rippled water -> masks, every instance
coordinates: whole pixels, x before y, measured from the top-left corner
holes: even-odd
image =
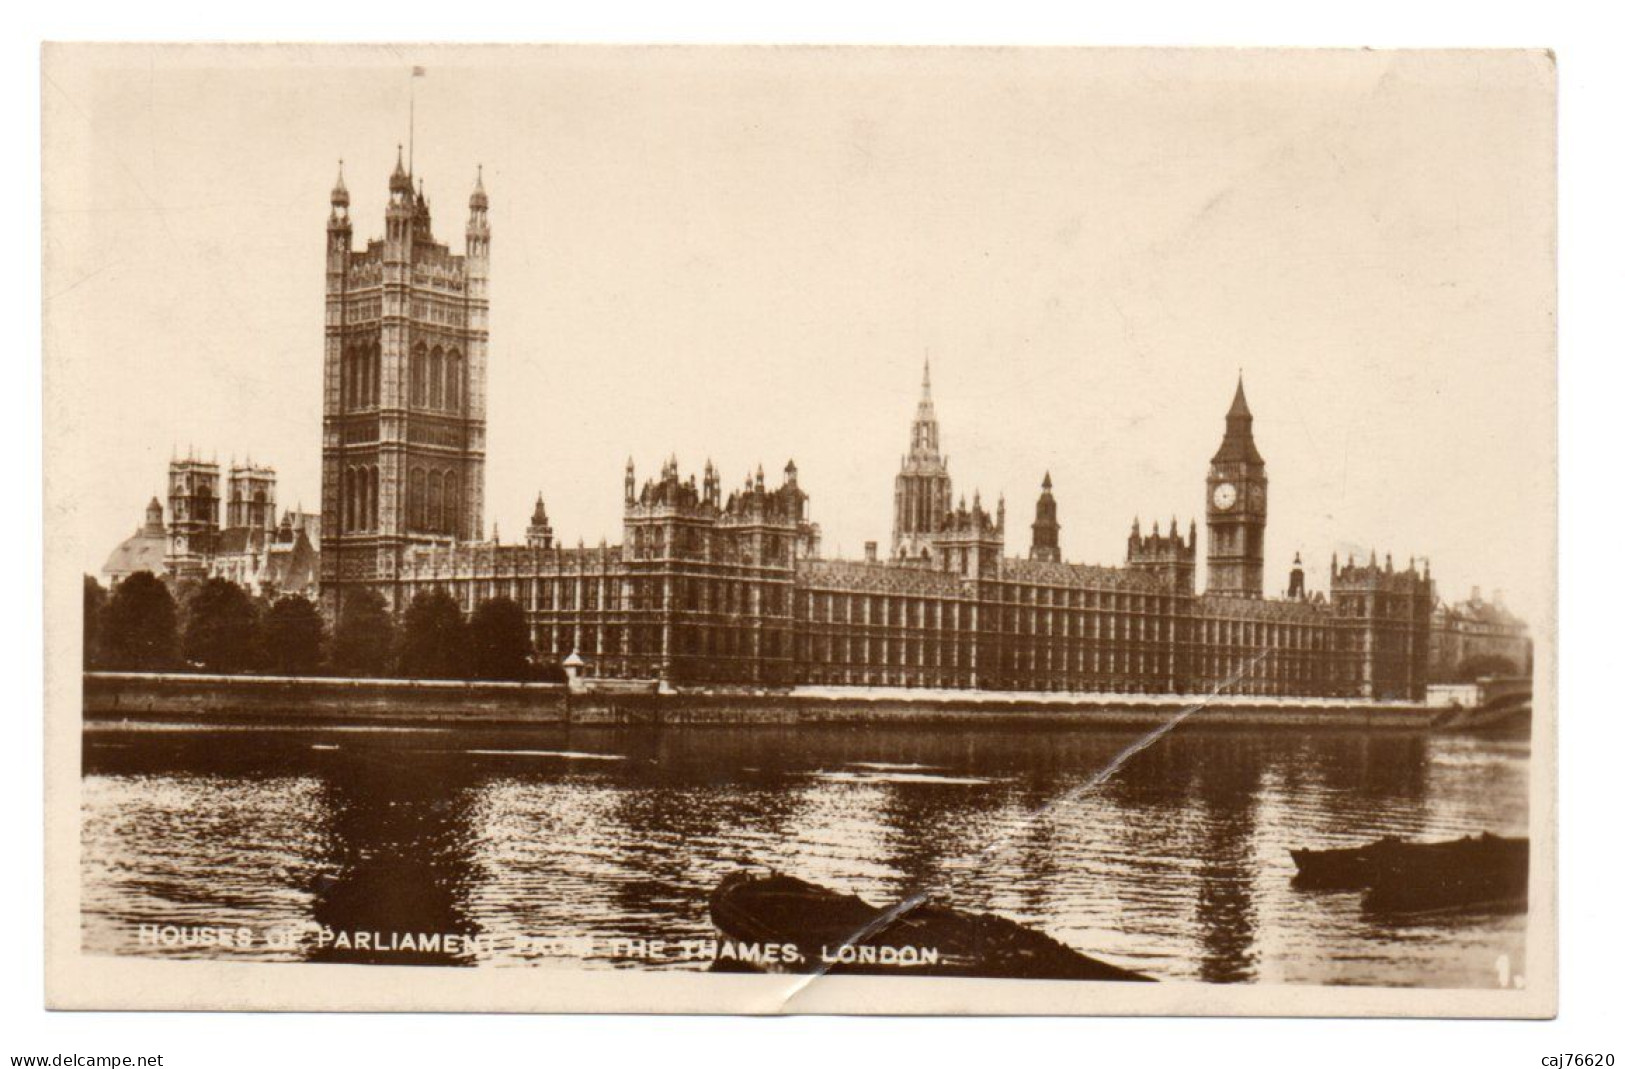
[[[646,959],[613,940],[711,938],[705,898],[723,875],[741,865],[771,868],[888,903],[922,886],[942,890],[953,905],[1005,914],[1104,959],[1171,980],[1497,987],[1500,966],[1522,970],[1524,914],[1473,910],[1393,917],[1368,912],[1358,894],[1295,891],[1288,847],[1350,845],[1387,834],[1431,840],[1481,831],[1527,835],[1528,743],[1522,740],[1182,727],[1132,759],[1099,789],[1076,791],[1137,736],[1132,732],[921,727],[447,730],[250,730],[93,726],[85,732],[83,941],[91,952],[174,956],[588,967],[705,968],[704,960]],[[320,927],[335,931],[458,932],[486,936],[475,945],[415,953],[312,946]],[[253,946],[165,945],[141,925],[249,928]],[[265,945],[266,932],[298,933],[300,945]],[[557,944],[534,941],[591,935],[598,941]]]

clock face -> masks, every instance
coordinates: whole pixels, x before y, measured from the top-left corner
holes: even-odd
[[[1235,505],[1237,498],[1237,489],[1232,483],[1226,482],[1217,486],[1213,493],[1213,502],[1216,508],[1222,511],[1227,511]]]
[[[1251,488],[1250,495],[1251,507],[1256,511],[1263,511],[1265,500],[1265,492],[1263,486],[1254,484]]]

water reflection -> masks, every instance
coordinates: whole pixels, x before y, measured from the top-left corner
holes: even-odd
[[[310,876],[313,921],[321,928],[309,956],[316,961],[426,965],[473,964],[463,940],[444,940],[445,935],[478,935],[478,927],[468,905],[470,887],[479,882],[480,870],[473,849],[476,838],[471,818],[475,791],[462,753],[448,750],[413,754],[406,760],[363,751],[326,760],[322,780],[322,866]],[[393,933],[413,933],[415,944],[406,949],[379,949],[378,942],[391,940]]]
[[[238,924],[351,934],[349,939],[234,950],[240,956],[352,962],[697,968],[701,963],[628,954],[611,940],[708,938],[707,893],[740,864],[788,872],[881,902],[931,888],[963,908],[997,911],[1115,962],[1168,979],[1493,986],[1498,956],[1522,960],[1522,914],[1463,914],[1398,921],[1364,912],[1358,895],[1294,892],[1288,846],[1354,843],[1386,834],[1439,839],[1477,831],[1524,834],[1527,809],[1527,743],[1418,736],[1180,729],[1132,759],[1100,789],[1077,792],[1136,736],[1112,731],[761,728],[744,729],[503,731],[92,729],[85,735],[85,944],[91,951],[214,957],[218,947],[145,945],[133,935],[144,924]],[[379,950],[373,932],[477,935],[471,940]]]

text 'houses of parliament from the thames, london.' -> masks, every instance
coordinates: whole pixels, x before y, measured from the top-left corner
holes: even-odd
[[[1330,591],[1310,593],[1296,564],[1284,599],[1264,598],[1264,548],[1269,488],[1244,391],[1239,381],[1206,477],[1206,591],[1195,591],[1196,525],[1132,525],[1121,567],[1065,562],[1053,484],[1045,472],[1025,556],[1007,552],[1006,506],[954,493],[926,374],[895,491],[891,550],[885,560],[872,542],[861,560],[826,559],[793,461],[771,486],[760,466],[740,487],[725,491],[713,465],[685,479],[674,457],[640,485],[631,459],[625,471],[622,544],[566,547],[556,540],[539,494],[524,545],[482,541],[490,224],[483,180],[475,179],[460,256],[434,237],[428,200],[399,159],[390,180],[384,237],[354,249],[343,176],[332,191],[326,259],[321,588],[329,615],[358,587],[376,588],[396,609],[431,587],[450,592],[466,612],[490,597],[509,596],[523,608],[540,655],[560,659],[576,653],[589,677],[661,680],[674,686],[858,686],[1129,693],[1232,693],[1420,700],[1425,691],[1434,584],[1425,567],[1394,568],[1391,559],[1332,561]]]

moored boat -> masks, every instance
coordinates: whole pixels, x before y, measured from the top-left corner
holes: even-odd
[[[1529,845],[1528,838],[1508,838],[1486,833],[1445,842],[1407,843],[1389,837],[1360,847],[1321,851],[1291,850],[1299,871],[1294,881],[1296,886],[1323,889],[1366,889],[1366,905],[1373,909],[1403,911],[1497,902],[1515,903],[1527,900]]]
[[[824,972],[840,975],[879,975],[1129,981],[1148,981],[1152,978],[1087,956],[1047,935],[996,915],[965,912],[928,900],[892,915],[860,898],[785,875],[756,876],[739,871],[724,878],[710,898],[710,914],[727,951],[718,960],[761,971]]]
[[[1381,840],[1357,847],[1321,850],[1293,849],[1290,853],[1298,869],[1293,883],[1299,887],[1319,889],[1360,889],[1369,886],[1372,877],[1375,854],[1401,844],[1397,839],[1387,837]]]

